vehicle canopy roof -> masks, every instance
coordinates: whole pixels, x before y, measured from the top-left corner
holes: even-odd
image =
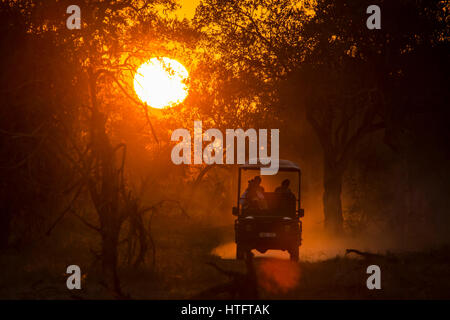
[[[287,160],[279,159],[279,171],[290,171],[301,172],[301,170],[299,166],[295,163],[289,160]],[[255,170],[266,167],[270,167],[270,163],[268,164],[260,164],[262,163],[251,164],[247,161],[245,164],[241,164],[239,167],[240,169],[249,170]]]

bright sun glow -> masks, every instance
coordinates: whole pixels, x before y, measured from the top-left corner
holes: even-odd
[[[140,99],[151,107],[161,109],[167,107],[171,107],[180,103],[186,98],[188,91],[187,81],[189,74],[185,67],[177,61],[166,57],[161,58],[152,58],[140,66],[137,71],[134,78],[134,88],[136,93]]]

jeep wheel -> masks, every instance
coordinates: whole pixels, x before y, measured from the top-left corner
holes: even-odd
[[[299,247],[295,247],[290,250],[289,249],[290,259],[292,261],[298,262],[299,260]]]

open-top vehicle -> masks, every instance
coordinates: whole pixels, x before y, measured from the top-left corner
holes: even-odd
[[[244,198],[241,194],[241,183],[242,171],[253,170],[258,170],[265,165],[259,164],[244,164],[239,166],[238,173],[238,189],[237,206],[233,208],[232,212],[237,218],[235,224],[236,258],[241,259],[245,258],[246,254],[253,249],[263,253],[271,249],[287,251],[289,252],[291,260],[298,261],[299,257],[299,247],[301,243],[302,224],[300,218],[304,216],[304,211],[301,207],[301,171],[298,165],[293,162],[286,160],[279,160],[279,172],[290,172],[297,173],[298,181],[298,190],[297,194],[292,193],[274,192],[263,192],[265,206],[263,208],[256,206],[251,207],[241,205]]]

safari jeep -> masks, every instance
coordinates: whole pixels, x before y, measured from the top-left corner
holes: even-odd
[[[301,187],[301,171],[297,164],[287,160],[279,160],[279,172],[290,172],[295,173],[298,178],[298,191],[296,195],[292,194],[272,192],[264,192],[264,197],[267,204],[266,209],[248,208],[244,208],[240,205],[241,195],[241,183],[242,171],[255,170],[255,175],[258,175],[260,168],[264,166],[260,164],[244,164],[239,166],[238,173],[238,189],[237,206],[233,208],[232,212],[237,218],[235,224],[236,259],[244,259],[247,253],[253,249],[263,253],[270,249],[288,251],[290,255],[290,259],[294,261],[299,261],[299,247],[301,243],[302,224],[300,218],[304,216],[304,211],[301,207],[300,199]],[[268,176],[262,176],[263,180]]]

